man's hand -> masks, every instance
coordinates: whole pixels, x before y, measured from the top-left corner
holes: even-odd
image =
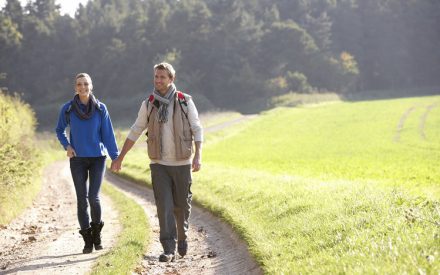
[[[76,156],[76,152],[75,151],[72,147],[71,145],[68,145],[66,151],[67,151],[67,155],[70,159],[71,158]]]
[[[202,151],[202,142],[200,141],[196,141],[195,144],[195,152],[194,157],[192,163],[192,171],[195,172],[199,171],[201,169],[201,165],[202,157],[201,159]]]
[[[201,168],[201,158],[199,154],[195,154],[192,162],[192,171],[195,172],[199,171]]]

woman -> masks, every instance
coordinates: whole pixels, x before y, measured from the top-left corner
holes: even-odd
[[[101,219],[101,209],[99,193],[105,170],[106,151],[113,161],[119,154],[109,114],[105,105],[97,100],[92,93],[93,86],[92,81],[89,75],[85,73],[79,73],[75,79],[75,89],[76,93],[73,99],[62,106],[59,116],[58,124],[56,128],[57,137],[67,152],[67,155],[70,159],[70,168],[76,192],[77,200],[77,214],[81,230],[79,232],[83,237],[85,245],[82,253],[91,253],[94,245],[96,251],[103,248],[101,244],[101,230],[105,223]],[[67,140],[66,129],[69,125],[70,131],[69,139]],[[88,202],[90,205],[90,210],[91,222],[88,211]],[[86,184],[89,177],[89,185]]]

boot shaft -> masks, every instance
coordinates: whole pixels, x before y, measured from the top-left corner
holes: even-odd
[[[84,229],[79,231],[79,232],[82,236],[85,244],[83,249],[83,253],[91,253],[93,249],[93,241],[92,232],[92,228],[87,228],[89,229]]]
[[[92,222],[90,223],[92,230],[92,235],[93,243],[95,247],[96,250],[99,250],[103,248],[101,244],[101,231],[104,225],[104,223],[102,220],[100,223],[96,223]]]

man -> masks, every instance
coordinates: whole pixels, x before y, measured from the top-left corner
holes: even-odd
[[[154,91],[141,105],[138,116],[125,141],[120,155],[111,165],[112,171],[120,171],[123,159],[145,129],[147,129],[147,140],[152,182],[160,227],[160,239],[164,252],[159,257],[159,261],[166,262],[174,260],[177,239],[177,250],[182,257],[186,255],[188,247],[187,239],[188,223],[191,207],[192,194],[190,189],[192,181],[191,176],[191,167],[193,172],[199,171],[201,167],[201,156],[203,133],[197,110],[190,96],[177,91],[174,82],[176,76],[174,68],[169,63],[161,63],[154,66]],[[193,148],[193,138],[195,145],[195,152],[191,162]]]

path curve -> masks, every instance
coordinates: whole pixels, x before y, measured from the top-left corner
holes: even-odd
[[[0,274],[84,274],[89,273],[96,259],[112,247],[121,228],[117,218],[117,212],[113,209],[111,200],[105,196],[101,195],[103,211],[103,219],[105,223],[102,233],[103,250],[89,254],[82,254],[84,243],[78,232],[79,228],[76,213],[76,198],[68,161],[58,161],[44,169],[44,176],[41,191],[31,206],[23,213],[9,224],[0,229]]]
[[[231,126],[257,117],[259,115],[257,114],[251,114],[247,115],[243,115],[235,119],[228,121],[215,125],[208,127],[204,129],[204,133],[206,133],[218,131]]]
[[[158,262],[158,256],[163,252],[159,241],[159,228],[153,192],[150,188],[133,183],[108,172],[105,179],[112,184],[126,195],[133,199],[140,205],[141,205],[149,218],[152,231],[151,239],[152,243],[140,266],[137,267],[135,271],[139,274],[261,274],[263,273],[255,260],[251,257],[246,245],[237,235],[230,226],[222,222],[216,217],[201,208],[192,205],[192,210],[190,218],[189,241],[189,247],[188,254],[183,258],[179,257],[175,262],[167,263],[162,263]]]

